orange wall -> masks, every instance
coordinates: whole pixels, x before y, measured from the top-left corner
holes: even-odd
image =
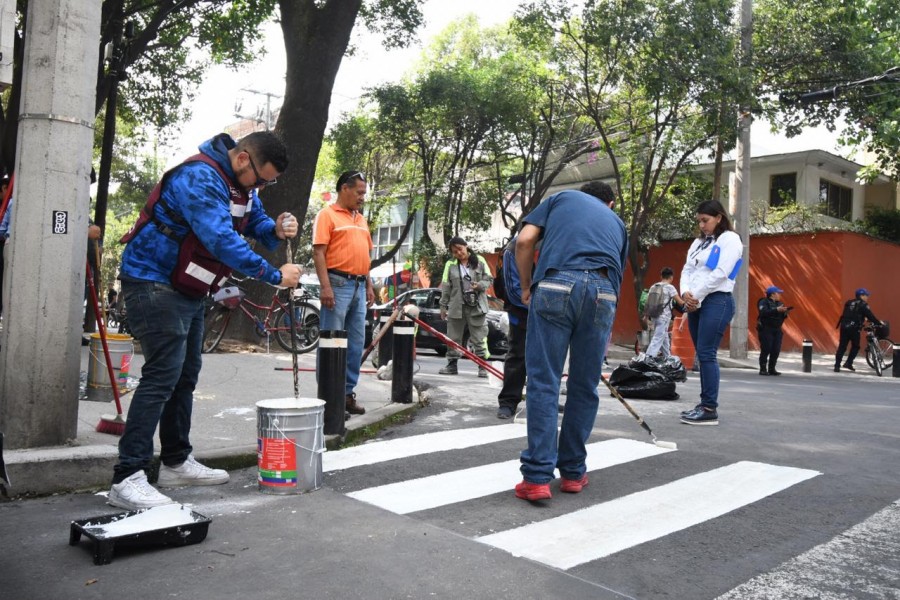
[[[800,351],[804,337],[812,340],[814,351],[818,353],[834,352],[838,341],[838,332],[835,327],[845,301],[853,297],[856,288],[865,287],[871,292],[870,305],[877,318],[900,325],[900,264],[900,245],[874,239],[860,234],[844,232],[822,232],[809,234],[783,234],[752,237],[750,246],[749,303],[748,325],[750,332],[749,347],[755,350],[759,348],[755,328],[757,316],[756,301],[765,295],[765,287],[776,285],[784,289],[783,302],[796,308],[785,322],[782,350]],[[623,282],[621,299],[614,327],[613,340],[618,343],[632,344],[639,326],[631,270],[628,265]],[[660,270],[667,265],[675,271],[676,288],[690,241],[672,241],[652,249],[644,288],[658,280]],[[727,346],[727,336],[722,346]]]

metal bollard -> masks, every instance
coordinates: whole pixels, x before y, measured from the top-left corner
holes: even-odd
[[[812,340],[804,339],[802,345],[802,371],[805,373],[811,373],[812,369],[812,355],[813,351],[812,349],[813,345]]]
[[[414,339],[415,330],[414,323],[404,317],[399,319],[394,323],[393,330],[394,335],[392,361],[392,388],[391,401],[398,403],[411,403],[413,387]]]
[[[378,347],[378,363],[375,368],[377,368],[387,364],[391,360],[393,353],[393,331],[389,331],[379,340]],[[388,321],[390,321],[391,315],[390,313],[381,315],[380,322],[382,328],[387,327]]]
[[[345,390],[347,362],[347,332],[340,330],[320,331],[317,361],[318,398],[325,401],[324,414],[324,434],[329,435],[342,435],[345,431],[345,420],[346,398]]]
[[[893,356],[892,377],[896,378],[900,378],[900,348],[895,344],[893,351]]]

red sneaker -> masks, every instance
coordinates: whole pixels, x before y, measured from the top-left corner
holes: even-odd
[[[532,501],[547,499],[552,497],[549,484],[537,484],[528,482],[524,480],[515,486],[515,493],[516,497]]]
[[[588,485],[588,476],[586,474],[578,480],[567,479],[563,477],[561,480],[560,491],[568,493],[580,493],[584,487]]]

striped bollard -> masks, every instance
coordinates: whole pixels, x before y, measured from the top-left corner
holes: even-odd
[[[345,421],[346,399],[345,391],[347,360],[347,332],[340,330],[320,331],[317,362],[318,398],[325,401],[324,414],[324,435],[342,435],[345,431]]]
[[[892,373],[892,377],[896,378],[900,378],[900,348],[896,344],[893,349],[893,353],[892,360],[893,358]]]
[[[812,369],[812,340],[804,339],[802,345],[802,372],[807,373],[811,373]]]
[[[388,364],[386,363],[392,359],[393,351],[393,332],[388,330],[379,341],[378,348],[378,363],[375,368]],[[380,326],[382,329],[386,327],[391,317],[391,313],[389,313],[380,315]]]
[[[414,323],[404,317],[397,320],[393,326],[392,381],[392,388],[391,401],[398,403],[411,403],[413,387],[414,339],[415,331]]]

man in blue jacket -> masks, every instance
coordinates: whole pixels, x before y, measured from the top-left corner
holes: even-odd
[[[273,183],[287,166],[286,148],[272,132],[256,132],[236,142],[222,133],[201,145],[199,154],[165,174],[135,227],[122,239],[128,242],[123,254],[120,275],[130,328],[140,343],[145,359],[141,379],[130,404],[108,500],[109,504],[130,510],[149,508],[174,502],[151,486],[146,478],[153,456],[153,437],[158,424],[161,445],[159,483],[161,487],[223,484],[230,478],[227,471],[209,468],[194,460],[189,437],[194,389],[200,372],[205,294],[220,285],[222,275],[233,269],[274,286],[296,287],[302,270],[294,263],[277,268],[255,253],[239,233],[254,238],[272,251],[283,239],[297,236],[297,220],[287,211],[274,221],[266,215],[255,191]],[[195,287],[186,287],[185,278],[191,279]]]

